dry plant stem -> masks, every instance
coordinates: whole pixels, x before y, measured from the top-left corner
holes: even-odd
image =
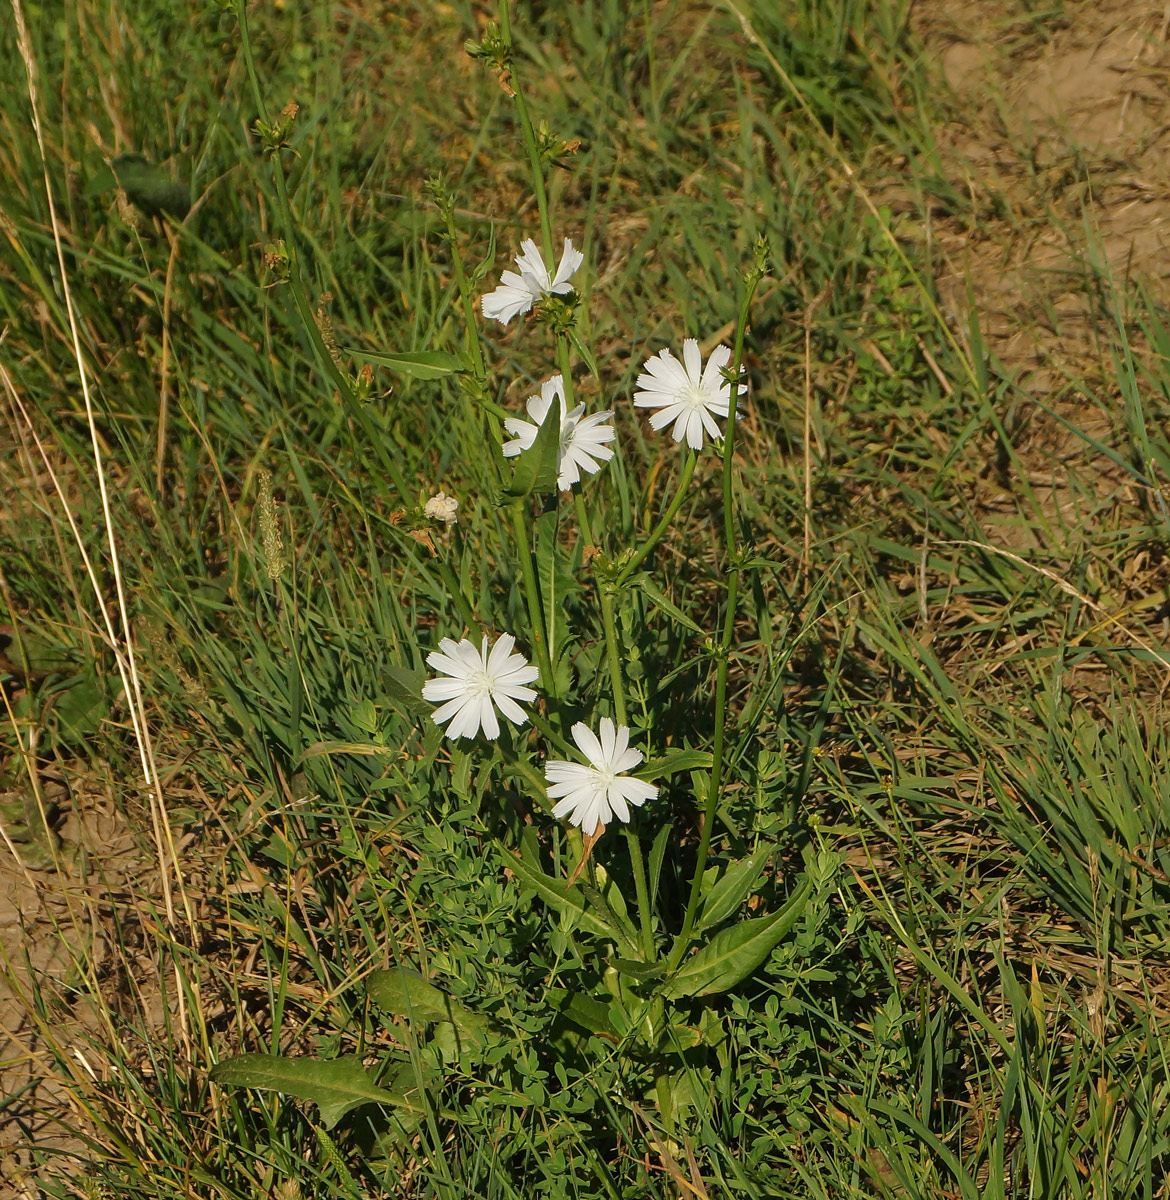
[[[741,568],[735,522],[733,465],[740,372],[748,311],[762,271],[756,270],[749,274],[738,317],[731,373],[729,409],[723,448],[723,502],[724,536],[728,560],[724,619],[717,654],[713,757],[693,878],[682,930],[670,957],[670,968],[677,967],[688,944],[699,904],[714,822],[722,790],[727,717],[726,708],[728,662],[735,624]]]
[[[812,407],[811,366],[811,325],[812,311],[811,307],[806,311],[804,325],[804,426],[803,430],[804,448],[804,504],[802,570],[807,570],[811,557],[812,536],[811,515],[812,488],[811,483],[811,429]]]
[[[165,231],[170,247],[164,289],[161,330],[159,404],[156,442],[156,492],[161,502],[164,492],[169,403],[168,390],[169,377],[170,337],[169,330],[172,293],[173,273],[179,250],[179,238],[171,228],[167,227]]]
[[[510,84],[524,140],[528,153],[533,180],[534,192],[540,218],[543,254],[551,269],[554,264],[552,229],[539,149],[523,95],[523,91],[518,81],[513,66],[510,78]],[[512,41],[508,0],[500,0],[498,8],[502,36],[511,53]]]
[[[61,232],[50,180],[40,119],[35,66],[21,0],[12,0],[19,50],[25,67],[32,120],[42,163],[46,195],[74,356],[77,364],[86,413],[118,605],[119,621],[125,637],[121,641],[88,558],[86,564],[116,661],[128,705],[148,797],[163,890],[164,906],[169,923],[175,923],[175,914],[171,881],[172,871],[183,900],[188,925],[194,938],[194,919],[183,886],[179,862],[160,789],[134,650],[125,590],[98,435],[93,400],[65,262]],[[83,556],[85,542],[73,525]]]

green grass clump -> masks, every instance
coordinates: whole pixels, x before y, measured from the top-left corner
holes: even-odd
[[[53,1196],[199,1197],[1160,1196],[1167,1152],[1164,986],[1168,879],[1160,592],[1135,578],[1165,560],[1164,319],[1148,296],[1098,272],[1100,358],[1057,399],[1029,396],[987,347],[978,313],[946,313],[934,289],[926,214],[975,219],[939,167],[940,84],[895,2],[513,5],[511,61],[466,55],[495,36],[474,6],[194,5],[89,0],[61,15],[2,19],[14,80],[0,104],[6,475],[0,577],[6,606],[4,784],[22,798],[20,837],[45,819],[41,779],[62,776],[83,830],[88,796],[107,786],[138,842],[134,870],[44,841],[68,915],[57,930],[73,970],[24,985],[29,1052],[59,1090],[30,1093],[69,1140],[26,1147],[40,1187]],[[685,336],[731,345],[741,335],[748,390],[725,465],[706,448],[660,542],[651,533],[690,464],[629,402],[644,360]],[[430,649],[482,630],[553,642],[531,727],[476,742],[447,740],[418,695]],[[491,441],[559,362],[588,410],[613,409],[620,453],[571,505],[554,497],[497,503],[512,476]],[[572,756],[568,728],[607,715],[631,726],[660,790],[622,834],[611,827],[573,890],[582,841],[543,806],[543,758]],[[585,253],[570,324],[484,322],[475,305],[546,216]],[[680,984],[703,954],[782,914],[775,939],[739,976]],[[536,188],[514,91],[554,150]],[[1069,445],[1030,442],[1023,413],[1057,412]],[[426,519],[424,501],[441,489],[461,503],[452,530]],[[72,939],[96,893],[101,944]],[[655,540],[630,584],[622,553]],[[1088,399],[1101,372],[1123,400]],[[124,650],[132,629],[139,702]]]

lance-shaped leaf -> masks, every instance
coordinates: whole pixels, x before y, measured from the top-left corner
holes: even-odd
[[[620,944],[633,957],[637,955],[637,949],[618,925],[587,904],[580,889],[548,876],[516,855],[508,853],[504,855],[508,866],[525,885],[531,888],[551,907],[560,914],[570,916],[581,929]]]
[[[353,357],[359,360],[372,362],[387,367],[396,372],[416,379],[429,380],[445,377],[464,369],[462,361],[455,355],[440,351],[426,351],[403,353],[355,349],[350,351]]]
[[[545,1001],[553,1010],[585,1031],[616,1042],[625,1023],[620,1017],[615,1021],[616,1001],[602,1002],[579,992],[550,987],[545,994]]]
[[[425,677],[425,672],[421,666],[411,667],[393,664],[383,670],[382,679],[386,699],[401,711],[409,715],[429,712],[434,707],[421,698],[421,690]]]
[[[752,891],[771,855],[771,847],[757,849],[752,855],[729,864],[707,893],[695,927],[698,932],[711,928],[731,916]]]
[[[659,978],[665,973],[665,965],[661,963],[648,963],[638,960],[617,958],[610,960],[610,965],[620,974],[641,982],[649,982]]]
[[[554,507],[538,516],[535,521],[535,559],[541,602],[548,639],[550,657],[555,665],[571,634],[567,610],[567,599],[582,589],[571,569],[565,552],[560,545],[559,530],[560,510]],[[564,683],[567,688],[569,682],[568,665],[566,660]]]
[[[419,1023],[449,1023],[466,1041],[479,1048],[486,1048],[492,1040],[490,1019],[469,1009],[428,981],[418,971],[400,966],[373,972],[366,982],[367,995],[382,1011]]]
[[[570,327],[568,334],[571,342],[578,352],[594,378],[600,379],[598,365],[590,347],[585,343],[575,325]]]
[[[717,933],[709,943],[684,963],[662,991],[668,999],[716,994],[732,988],[757,969],[792,928],[803,913],[811,888],[811,880],[807,873],[781,910],[769,916],[750,919]]]
[[[667,777],[683,771],[702,770],[709,770],[712,765],[712,754],[706,751],[687,749],[670,750],[662,757],[648,761],[633,773],[636,777],[651,780]]]
[[[703,634],[704,630],[691,618],[665,596],[648,573],[639,573],[629,581],[643,592],[654,606],[676,623],[694,633]]]
[[[210,1078],[219,1085],[273,1091],[317,1104],[322,1122],[328,1130],[333,1128],[344,1115],[355,1108],[368,1103],[387,1104],[416,1114],[424,1111],[421,1096],[404,1088],[389,1090],[375,1085],[356,1054],[329,1061],[256,1053],[239,1055],[219,1063],[210,1071]]]
[[[677,1053],[692,1049],[702,1044],[704,1039],[703,1030],[680,1022],[674,1022],[666,1025],[661,1031],[658,1042],[659,1051]]]
[[[649,856],[649,886],[651,905],[657,900],[661,871],[667,846],[671,840],[674,833],[673,826],[668,823],[664,823],[655,837]]]
[[[533,444],[516,458],[511,484],[500,491],[500,505],[521,500],[534,493],[546,494],[557,492],[557,464],[561,433],[560,402],[556,401],[550,408],[539,428]]]

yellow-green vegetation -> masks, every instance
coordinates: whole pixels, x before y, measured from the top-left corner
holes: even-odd
[[[1,599],[0,851],[12,883],[0,904],[3,1175],[13,1195],[230,1200],[356,1198],[1079,1197],[1164,1196],[1170,1141],[1166,1052],[1170,870],[1164,636],[1169,332],[1154,298],[1103,254],[1080,263],[1092,354],[1041,382],[1010,361],[974,286],[942,288],[939,246],[1040,229],[1057,211],[961,182],[939,137],[959,104],[899,0],[442,4],[100,0],[57,6],[15,0],[0,18],[7,81],[0,97]],[[682,399],[697,414],[689,446],[634,399],[688,337],[717,369]],[[490,320],[481,307],[530,238],[552,277],[568,237],[566,287],[536,286],[528,313]],[[1038,44],[1071,15],[1002,2],[1013,46]],[[564,473],[575,404],[614,427]],[[559,372],[567,427],[524,407]],[[717,410],[742,379],[738,417]],[[1060,188],[1097,167],[1071,160]]]

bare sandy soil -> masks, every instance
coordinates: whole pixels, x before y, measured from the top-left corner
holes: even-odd
[[[1065,24],[1042,31],[1004,14],[1004,4],[945,4],[924,6],[920,32],[936,50],[957,100],[958,118],[938,132],[946,174],[968,194],[984,217],[974,229],[943,228],[940,239],[946,262],[937,279],[943,298],[957,311],[967,307],[967,285],[997,354],[1033,387],[1046,392],[1060,385],[1066,369],[1096,355],[1085,342],[1091,311],[1085,283],[1102,272],[1119,282],[1140,278],[1163,300],[1170,277],[1170,161],[1166,154],[1170,121],[1170,49],[1166,42],[1170,12],[1160,3],[1095,0],[1069,6]]]
[[[0,795],[4,813],[4,846],[0,847],[0,1000],[0,1096],[4,1103],[0,1133],[0,1198],[37,1196],[35,1174],[30,1174],[30,1145],[84,1157],[83,1143],[65,1133],[57,1122],[82,1126],[86,1123],[73,1110],[48,1051],[49,1038],[64,1048],[79,1073],[93,1070],[94,1055],[87,1051],[88,1038],[103,1034],[103,1015],[77,996],[98,993],[114,998],[127,981],[116,978],[114,963],[125,961],[128,903],[135,891],[150,890],[151,862],[145,859],[112,797],[96,788],[92,777],[53,773],[39,777],[40,805],[30,786],[20,786]],[[46,836],[39,812],[47,813],[52,836]]]
[[[918,6],[918,31],[940,62],[955,96],[955,118],[936,132],[943,175],[972,202],[975,221],[940,216],[934,231],[939,296],[962,337],[974,308],[987,349],[1019,387],[1020,404],[1003,406],[1016,425],[1011,431],[1025,461],[1036,463],[1031,483],[1040,501],[1039,523],[1050,523],[1074,539],[1078,528],[1107,517],[1098,506],[1131,501],[1118,468],[1091,452],[1086,438],[1068,430],[1066,420],[1088,437],[1108,440],[1121,403],[1113,354],[1121,327],[1138,358],[1150,354],[1149,338],[1130,312],[1114,310],[1110,298],[1142,286],[1159,306],[1170,303],[1170,45],[1170,11],[1161,1],[1096,0],[1067,4],[1063,20],[1039,25],[1014,2],[945,3]],[[1035,544],[1037,524],[1018,521],[1018,500],[992,483],[975,501],[999,544]]]

